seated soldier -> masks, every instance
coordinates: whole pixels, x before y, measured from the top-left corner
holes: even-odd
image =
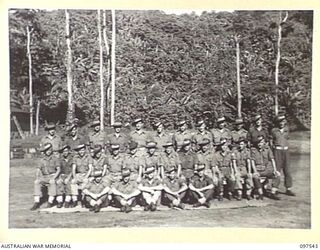
[[[272,151],[269,146],[266,145],[264,135],[259,135],[256,140],[255,147],[251,149],[251,160],[254,179],[253,179],[255,187],[258,191],[259,195],[258,199],[263,199],[263,192],[262,185],[260,180],[261,176],[267,178],[267,180],[272,179],[272,184],[271,193],[268,194],[269,198],[276,200],[280,200],[280,198],[277,194],[277,191],[280,184],[280,174],[277,170],[274,158]]]
[[[173,165],[166,169],[166,174],[168,175],[164,178],[163,183],[163,203],[168,205],[170,208],[177,207],[183,209],[184,209],[184,205],[181,201],[184,197],[188,188],[186,184],[184,179],[179,178],[177,174],[177,170],[176,165]]]
[[[102,149],[103,149],[101,145],[97,144],[98,145],[95,145],[93,149],[92,164],[92,171],[90,175],[91,177],[100,176],[103,178],[106,176],[107,167],[106,160],[105,156],[102,153]]]
[[[63,206],[63,196],[65,196],[64,201],[64,206],[65,208],[69,208],[71,203],[72,194],[71,193],[71,189],[72,167],[72,156],[71,154],[69,145],[65,144],[59,151],[61,155],[60,159],[60,163],[61,171],[59,177],[57,181],[57,197],[56,199],[58,203],[57,207],[60,208]]]
[[[221,201],[223,200],[224,188],[224,182],[226,182],[227,186],[227,196],[230,201],[232,198],[235,185],[235,170],[233,164],[232,158],[232,154],[229,149],[228,146],[227,141],[225,138],[221,138],[220,142],[218,146],[217,151],[215,154],[215,167],[213,168],[213,172],[217,175],[218,181],[218,190],[219,194],[218,196],[218,200]]]
[[[159,202],[161,196],[161,192],[163,188],[161,181],[157,178],[155,173],[156,169],[154,166],[148,166],[145,171],[144,176],[144,177],[138,187],[141,192],[142,192],[142,196],[146,204],[144,210],[146,211],[150,210],[152,211],[156,211],[157,207],[157,205]]]
[[[241,201],[242,197],[242,192],[243,186],[241,181],[244,180],[246,192],[246,197],[249,201],[251,198],[251,194],[253,186],[252,172],[251,169],[250,151],[246,146],[246,139],[245,137],[241,137],[237,139],[237,142],[238,146],[233,152],[233,158],[234,162],[233,163],[235,167],[236,171],[236,179],[235,190],[237,190],[237,194],[236,199]]]
[[[123,164],[123,168],[126,168],[131,170],[131,179],[135,180],[139,183],[141,181],[143,169],[143,162],[142,157],[137,154],[137,150],[138,144],[135,142],[130,142],[129,145],[129,154],[126,154],[124,157]]]
[[[84,199],[90,211],[94,211],[95,213],[99,212],[102,206],[104,207],[108,206],[109,203],[108,196],[110,193],[111,188],[109,187],[111,186],[110,181],[106,180],[103,180],[101,174],[100,176],[96,176],[89,182],[85,185],[82,191],[84,195]]]
[[[203,164],[199,164],[196,168],[195,174],[190,178],[190,182],[188,186],[189,188],[189,196],[191,197],[191,201],[196,203],[192,206],[197,207],[204,206],[208,208],[210,207],[210,202],[213,197],[214,191],[214,187],[212,178],[204,174],[205,169],[205,165]]]
[[[121,178],[121,171],[123,167],[123,164],[124,160],[122,156],[121,154],[120,156],[120,145],[118,144],[111,144],[110,148],[111,150],[111,155],[106,158],[107,171],[107,175],[111,182],[113,183],[119,181]]]
[[[157,147],[157,145],[155,142],[151,141],[148,141],[146,145],[147,153],[145,157],[144,156],[143,166],[144,170],[149,167],[151,166],[155,167],[156,173],[155,173],[157,178],[159,178],[161,169],[160,168],[160,154],[156,151]]]
[[[52,143],[46,143],[41,150],[44,154],[43,158],[41,160],[40,164],[37,168],[36,175],[36,179],[34,183],[34,204],[31,210],[37,210],[40,206],[40,199],[42,196],[42,187],[44,186],[48,187],[48,202],[47,206],[48,208],[52,207],[57,192],[56,187],[56,181],[60,173],[60,164],[59,159],[53,155]]]
[[[80,144],[74,149],[77,153],[78,154],[73,157],[72,170],[71,190],[72,196],[72,207],[73,207],[77,206],[78,200],[79,190],[83,190],[82,189],[86,184],[89,180],[90,175],[92,171],[92,158],[87,154],[86,153],[86,145],[84,144]],[[84,206],[84,204],[82,201],[82,206]]]
[[[181,172],[181,163],[179,157],[179,156],[174,150],[174,146],[172,141],[169,141],[163,144],[164,150],[160,157],[160,163],[159,161],[160,167],[160,171],[161,177],[163,180],[166,176],[165,177],[165,172],[168,172],[166,171],[172,167],[170,166],[176,166],[177,168],[177,175],[180,176]]]
[[[178,152],[179,158],[181,162],[181,175],[186,179],[187,183],[192,176],[193,176],[194,172],[194,167],[197,165],[198,161],[197,155],[191,149],[191,140],[187,139],[183,141],[181,150],[182,151]]]
[[[138,189],[138,185],[136,181],[137,180],[131,179],[131,170],[126,168],[125,167],[122,171],[122,178],[113,185],[112,191],[113,197],[117,206],[121,206],[120,207],[121,212],[124,212],[128,213],[132,211],[132,206],[133,208],[136,204],[136,200],[139,195],[142,192]]]

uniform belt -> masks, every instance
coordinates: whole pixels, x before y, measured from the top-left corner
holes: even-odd
[[[275,146],[275,149],[282,150],[288,150],[288,146],[283,146],[285,147],[279,146]]]

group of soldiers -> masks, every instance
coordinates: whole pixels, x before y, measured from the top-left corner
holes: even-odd
[[[37,170],[34,185],[34,204],[31,210],[37,210],[41,204],[40,200],[46,187],[48,199],[47,206],[51,207],[55,205],[59,208],[68,208],[80,205],[87,208],[91,211],[99,212],[102,207],[114,206],[127,213],[136,205],[143,206],[145,211],[155,211],[160,204],[181,209],[187,204],[191,204],[195,207],[205,206],[209,208],[211,200],[216,199],[221,202],[225,198],[239,200],[244,199],[263,199],[265,195],[274,200],[280,200],[278,192],[282,172],[287,195],[296,196],[292,189],[292,179],[290,171],[288,144],[289,133],[285,115],[280,115],[275,118],[275,124],[270,133],[263,127],[261,114],[254,116],[249,132],[243,128],[243,119],[235,119],[233,131],[226,128],[226,117],[219,117],[216,121],[217,127],[209,131],[204,120],[199,118],[196,122],[196,132],[190,133],[186,120],[180,120],[177,124],[178,129],[173,133],[165,130],[165,124],[160,120],[154,123],[154,131],[145,131],[143,119],[137,118],[132,123],[134,129],[128,134],[122,133],[122,122],[113,123],[114,133],[107,135],[100,130],[100,121],[94,121],[90,126],[92,130],[85,136],[79,135],[77,122],[70,124],[67,128],[67,137],[63,140],[56,133],[55,124],[49,124],[45,127],[48,134],[41,139],[40,147],[43,156]]]

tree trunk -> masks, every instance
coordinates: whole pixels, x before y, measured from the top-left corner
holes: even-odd
[[[29,65],[29,103],[30,111],[29,109],[30,115],[30,134],[32,135],[34,134],[33,125],[33,93],[32,88],[33,90],[32,77],[32,61],[30,47],[30,38],[31,32],[29,28],[29,26],[27,26],[27,53]]]
[[[286,20],[288,17],[288,12],[286,12],[286,15],[284,19],[282,21],[282,13],[280,10],[279,17],[278,32],[277,51],[277,55],[275,69],[275,109],[275,114],[277,117],[279,110],[278,98],[279,90],[279,79],[278,81],[279,73],[279,67],[281,56],[280,51],[280,47],[282,35],[282,25]]]
[[[99,48],[100,56],[99,54],[100,61],[100,65],[99,63],[100,69],[99,67],[100,83],[100,128],[102,132],[104,129],[104,92],[103,73],[103,55],[102,40],[101,21],[101,15],[100,10],[97,10],[98,24],[97,23],[99,42]]]
[[[40,102],[38,99],[37,103],[36,116],[36,129],[35,134],[38,135],[39,133],[39,118],[40,106]]]
[[[236,57],[237,75],[237,104],[238,118],[241,118],[242,116],[241,112],[242,106],[241,91],[240,74],[240,55],[239,40],[237,36],[235,36],[236,46]]]
[[[107,32],[106,14],[106,10],[104,10],[103,13],[103,35],[104,43],[106,51],[107,57],[107,73],[106,82],[107,90],[107,94],[105,99],[107,104],[106,107],[108,109],[109,109],[110,95],[110,56],[109,45],[107,37]]]
[[[69,14],[67,10],[65,10],[66,22],[66,34],[67,54],[67,80],[68,100],[68,109],[67,120],[69,120],[73,118],[74,116],[73,98],[72,87],[72,62],[72,55],[71,44],[70,29],[69,18]]]
[[[111,114],[111,125],[115,124],[114,123],[115,109],[115,64],[116,60],[115,56],[116,40],[116,31],[115,14],[115,10],[111,10],[112,16],[112,40],[111,59],[111,67],[112,65],[111,72]]]

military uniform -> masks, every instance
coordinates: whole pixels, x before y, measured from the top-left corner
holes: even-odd
[[[202,132],[198,131],[192,136],[192,140],[195,146],[196,151],[200,150],[199,149],[199,142],[201,142],[206,139],[206,140],[210,140],[208,141],[213,142],[213,138],[212,135],[210,131],[205,130],[205,131]]]
[[[115,156],[114,155],[110,155],[106,160],[107,167],[108,171],[108,176],[111,178],[112,182],[118,181],[121,177],[121,171],[123,167],[124,157],[123,159],[122,155],[119,154]]]
[[[216,144],[220,143],[220,140],[223,138],[227,139],[228,144],[230,144],[231,140],[231,131],[229,129],[225,128],[221,129],[215,128],[210,131],[212,135],[213,139],[213,142]]]
[[[171,191],[176,193],[177,192],[184,186],[186,186],[186,181],[183,179],[176,176],[172,179],[168,177],[165,177],[163,180],[163,185],[169,189]],[[165,192],[163,194],[163,203],[166,204],[171,204],[175,199],[176,201],[177,197],[169,193]],[[181,200],[185,197],[187,190],[184,191],[180,193],[179,192],[178,198]],[[167,171],[168,173],[168,170]]]
[[[257,142],[258,144],[258,137],[261,136],[262,136],[267,139],[268,137],[268,133],[264,128],[258,129],[257,127],[253,126],[249,129],[247,136],[248,141],[250,141],[254,146]]]
[[[203,175],[201,178],[198,174],[194,174],[190,179],[190,184],[192,184],[195,188],[200,189],[206,187],[210,185],[213,185],[213,181],[212,178],[206,175]],[[214,190],[215,189],[211,188],[201,192],[203,195],[206,201],[207,202],[208,202],[213,198]],[[198,193],[194,191],[189,189],[189,194],[191,198],[192,201],[198,201],[200,197],[201,198],[199,194]]]
[[[185,130],[185,131],[181,132],[183,131],[178,131],[173,135],[173,139],[176,150],[178,153],[181,150],[183,143],[185,140],[189,140],[192,141],[192,135],[189,131]]]
[[[139,190],[138,187],[138,183],[134,180],[130,180],[127,182],[122,181],[124,180],[120,180],[113,184],[113,189],[114,189],[123,194],[128,195],[132,194],[136,191]],[[124,199],[124,197],[117,195],[113,195],[114,200],[115,200],[117,205],[119,206],[123,206],[125,202],[126,204],[130,206],[134,206],[136,204],[135,201],[137,197],[137,195],[134,196],[129,199]]]
[[[103,132],[101,131],[95,132],[97,131],[91,131],[89,134],[89,142],[91,147],[95,147],[93,146],[98,145],[104,146],[105,142],[105,136]]]
[[[159,153],[158,152],[154,152],[152,155],[148,153],[147,154],[143,159],[142,161],[143,165],[143,172],[144,172],[146,168],[153,166],[156,168],[156,173],[158,174],[160,170],[160,164],[161,160],[160,157],[161,157]]]
[[[177,153],[173,151],[169,154],[165,153],[165,152],[161,154],[159,165],[161,165],[163,168],[164,172],[167,172],[171,166],[175,166],[177,171],[178,166],[182,164],[181,163],[178,153]]]
[[[40,143],[40,147],[43,147],[45,144],[50,143],[52,146],[53,151],[56,152],[61,148],[62,141],[60,136],[55,134],[54,136],[46,135],[41,139]]]
[[[208,150],[205,152],[204,152],[200,150],[197,154],[198,162],[204,164],[205,164],[205,171],[206,175],[211,176],[212,176],[212,168],[214,168],[215,159],[215,155],[212,151]]]
[[[76,136],[72,137],[73,136],[68,136],[65,141],[65,143],[72,149],[70,150],[74,150],[78,145],[82,144],[87,143],[87,142],[84,136],[80,136],[78,133]]]
[[[98,157],[92,157],[92,163],[93,167],[92,171],[91,176],[97,176],[95,175],[101,176],[103,174],[104,170],[104,169],[107,165],[106,157],[102,154],[101,155],[98,159]]]
[[[281,173],[282,170],[284,174],[284,184],[287,189],[290,189],[292,186],[292,179],[290,165],[290,160],[289,145],[288,141],[289,137],[289,130],[287,126],[282,129],[276,127],[272,129],[271,136],[272,134],[273,148],[274,156],[276,164],[277,170]]]
[[[129,139],[128,138],[125,134],[121,133],[113,133],[106,136],[106,144],[108,148],[109,148],[111,144],[118,144],[120,147],[120,152],[123,153],[126,151],[126,147],[128,143]]]
[[[240,138],[247,138],[248,134],[248,131],[242,128],[238,130],[233,130],[231,133],[232,141],[233,143],[237,143],[238,142]]]
[[[141,130],[138,132],[137,130],[133,130],[135,131],[130,132],[129,137],[129,141],[132,141],[137,143],[137,154],[140,156],[145,155],[146,152],[145,147],[146,143],[151,140],[151,136],[149,135],[147,131],[143,130]]]
[[[156,151],[161,152],[163,148],[164,147],[162,146],[166,144],[166,143],[171,141],[172,143],[173,141],[173,134],[167,132],[163,132],[160,134],[156,132],[155,132],[153,136],[152,135],[153,141],[157,143],[157,148],[158,150]]]
[[[198,158],[196,154],[190,150],[186,152],[182,151],[181,151],[178,153],[180,161],[181,161],[181,168],[182,176],[184,176],[187,180],[193,176],[194,172],[194,167],[198,162]]]
[[[72,156],[69,154],[67,157],[61,156],[60,161],[60,167],[61,169],[59,177],[57,181],[57,195],[61,195],[65,194],[66,196],[68,195],[72,195],[71,189],[71,185],[72,167],[72,162],[73,164]]]
[[[137,155],[138,154],[126,154],[124,157],[123,164],[123,168],[126,169],[130,169],[132,178],[135,180],[139,177],[139,171],[140,167],[143,167],[144,163],[144,161],[142,157]]]

